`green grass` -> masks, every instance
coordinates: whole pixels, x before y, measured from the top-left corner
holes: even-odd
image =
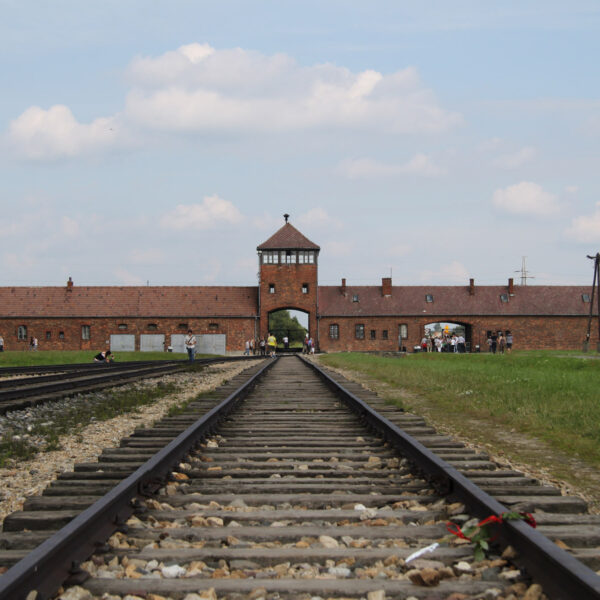
[[[25,351],[10,351],[0,352],[0,367],[32,366],[43,365],[68,364],[83,363],[93,363],[93,357],[99,352],[97,351],[37,351],[33,352]],[[178,353],[154,352],[115,352],[115,362],[143,361],[152,360],[171,360],[186,359],[188,354]],[[205,358],[216,357],[216,355],[205,355],[197,354],[196,359]]]
[[[170,394],[175,393],[179,389],[175,384],[159,382],[158,384],[136,384],[120,390],[95,393],[82,397],[79,401],[71,400],[65,403],[62,410],[45,413],[44,407],[34,410],[31,417],[27,422],[15,421],[0,438],[0,468],[16,460],[24,460],[32,458],[39,452],[60,449],[60,437],[81,430],[92,421],[104,421],[120,415],[138,411],[140,407],[150,404]]]
[[[324,356],[321,361],[326,365],[355,370],[377,380],[425,398],[439,411],[461,417],[467,421],[470,416],[482,420],[490,427],[499,427],[534,436],[571,455],[582,459],[595,466],[600,466],[600,360],[580,358],[560,352],[531,351],[500,355],[478,354],[465,355],[432,353],[410,355],[405,358],[387,358],[362,354],[335,354]],[[409,399],[399,403],[410,404]]]

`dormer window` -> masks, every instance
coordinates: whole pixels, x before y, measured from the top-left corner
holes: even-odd
[[[355,302],[359,302],[359,296],[358,294],[354,294],[352,297],[352,301]]]
[[[427,303],[433,303],[434,299],[433,295],[431,294],[426,294],[425,299]]]
[[[582,301],[585,303],[589,303],[590,301],[590,296],[591,295],[583,293],[585,294],[582,294]]]
[[[509,301],[509,297],[508,294],[504,293],[502,294],[500,294],[500,298],[501,302],[506,303],[510,302]]]

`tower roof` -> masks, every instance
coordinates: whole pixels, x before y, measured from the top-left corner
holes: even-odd
[[[308,239],[293,226],[287,222],[281,228],[266,241],[257,247],[257,250],[280,250],[284,249],[297,250],[320,250],[320,247]]]

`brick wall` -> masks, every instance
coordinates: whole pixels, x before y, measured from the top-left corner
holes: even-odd
[[[110,318],[0,319],[0,334],[4,337],[5,350],[27,350],[31,335],[38,338],[40,350],[99,350],[107,348],[111,334],[132,334],[136,336],[136,350],[139,350],[140,334],[165,334],[165,346],[170,345],[170,335],[175,334],[185,334],[190,327],[196,334],[226,334],[226,348],[228,352],[243,351],[245,340],[254,338],[256,318],[156,318],[130,318],[116,319]],[[27,340],[17,340],[17,330],[20,325],[27,326]],[[90,341],[82,339],[82,325],[90,325]],[[118,327],[123,324],[127,325],[126,330]],[[156,329],[148,327],[156,324]],[[64,338],[59,337],[62,331]],[[47,340],[47,332],[51,334]]]
[[[309,332],[316,340],[317,322],[316,318],[318,293],[317,276],[317,264],[266,264],[261,266],[260,299],[261,304],[260,311],[260,336],[266,336],[268,331],[268,316],[270,312],[282,309],[295,309],[307,312],[309,316]],[[302,288],[304,284],[308,285],[307,293],[303,293]],[[274,293],[270,292],[270,284],[274,285]]]
[[[450,315],[435,317],[430,315],[426,318],[414,317],[356,317],[322,318],[319,322],[320,349],[325,352],[348,351],[398,351],[398,337],[400,324],[406,324],[408,338],[401,343],[410,351],[419,344],[424,334],[425,326],[436,321],[458,323],[467,326],[467,340],[474,352],[476,345],[480,345],[482,351],[487,351],[487,331],[511,331],[514,338],[514,349],[581,349],[587,330],[588,317],[478,317],[469,319]],[[592,330],[591,347],[594,348],[598,341],[597,320]],[[339,338],[333,340],[330,336],[330,325],[339,325]],[[364,339],[356,339],[356,325],[364,325]],[[388,340],[383,339],[383,331],[388,331]],[[371,331],[375,332],[375,339],[371,339]]]

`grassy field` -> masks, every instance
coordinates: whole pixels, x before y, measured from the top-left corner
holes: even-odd
[[[448,416],[453,425],[467,435],[469,419],[477,422],[481,439],[496,428],[525,434],[541,440],[573,457],[580,459],[595,467],[600,466],[600,360],[580,358],[576,355],[541,351],[537,352],[515,352],[503,355],[475,354],[468,355],[448,354],[416,354],[401,358],[387,358],[363,354],[333,354],[322,357],[322,362],[326,365],[357,371],[394,389],[403,391],[402,398],[396,396],[394,401],[403,405],[409,410],[424,402],[438,417]]]
[[[93,357],[99,352],[97,351],[37,351],[33,352],[25,351],[10,351],[0,352],[0,367],[28,366],[43,365],[85,363],[89,363],[93,362]],[[183,359],[187,358],[187,354],[179,353],[153,352],[115,352],[115,362]],[[214,357],[216,355],[203,355],[197,354],[196,358]]]

